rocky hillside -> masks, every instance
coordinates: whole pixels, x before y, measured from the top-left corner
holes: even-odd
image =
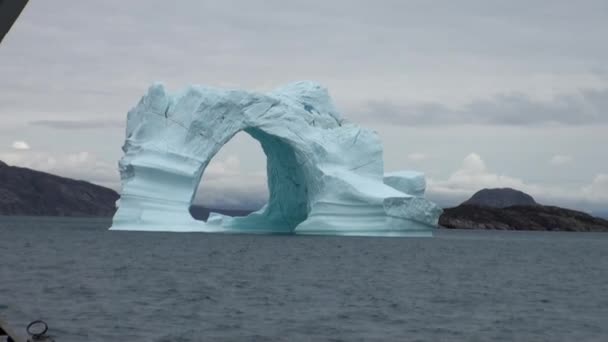
[[[530,195],[513,189],[484,189],[475,194],[472,198],[453,208],[446,208],[439,221],[440,226],[447,228],[470,229],[528,230],[559,231],[603,231],[608,232],[608,220],[595,217],[583,212],[552,206],[539,205]]]
[[[119,196],[116,192],[110,189],[83,181],[75,180],[25,168],[10,166],[0,161],[0,215],[49,216],[73,216],[88,217],[111,216],[115,213],[115,203]]]

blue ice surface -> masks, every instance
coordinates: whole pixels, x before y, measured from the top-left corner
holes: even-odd
[[[289,84],[266,94],[201,86],[191,86],[175,94],[168,94],[162,84],[155,83],[128,114],[124,154],[119,163],[122,185],[121,195],[111,230],[243,233],[264,233],[381,236],[431,236],[442,211],[438,206],[424,198],[425,180],[423,173],[412,171],[384,173],[381,141],[376,133],[345,120],[335,108],[327,89],[314,82],[305,81]],[[206,222],[193,219],[188,211],[206,167],[223,145],[239,132],[245,132],[260,142],[267,159],[269,201],[263,208],[245,217],[230,217],[213,213]]]

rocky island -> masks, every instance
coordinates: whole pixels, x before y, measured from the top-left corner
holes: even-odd
[[[565,231],[593,231],[598,232],[603,231],[608,232],[608,220],[598,218],[583,212],[552,206],[547,206],[539,204],[529,195],[517,190],[508,188],[500,189],[483,189],[476,193],[468,200],[456,207],[445,209],[439,221],[440,226],[444,228],[471,229],[518,230]]]

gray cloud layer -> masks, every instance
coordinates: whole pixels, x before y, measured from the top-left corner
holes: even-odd
[[[431,103],[415,110],[431,116],[443,109],[438,104],[453,108],[460,98],[479,106],[494,94],[545,92],[551,89],[571,90],[594,83],[586,78],[594,70],[603,69],[608,58],[608,45],[604,44],[608,9],[607,1],[581,1],[575,6],[569,1],[517,1],[502,3],[473,0],[455,2],[399,1],[180,1],[179,5],[164,1],[126,1],[80,2],[55,0],[31,2],[3,43],[0,65],[0,112],[19,113],[10,120],[72,120],[86,116],[100,118],[110,114],[119,120],[152,81],[163,80],[173,87],[197,82],[225,86],[268,89],[283,83],[303,78],[321,81],[331,89],[340,106],[347,107],[365,103],[385,102],[399,107],[414,103]],[[506,99],[496,99],[517,108],[518,95],[504,95]],[[511,113],[517,121],[522,113]]]
[[[70,130],[75,129],[95,129],[111,127],[125,127],[125,122],[121,120],[33,120],[27,124],[34,126],[38,126],[56,129]]]
[[[603,89],[584,89],[574,94],[561,94],[548,101],[536,100],[527,95],[522,93],[500,94],[485,100],[476,100],[456,109],[440,103],[425,103],[405,105],[396,104],[390,101],[370,101],[363,108],[352,110],[353,117],[360,120],[385,122],[394,124],[415,125],[478,124],[505,125],[563,124],[567,125],[600,124],[608,123],[608,88]]]

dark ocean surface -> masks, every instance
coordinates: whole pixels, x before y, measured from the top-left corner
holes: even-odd
[[[200,233],[140,233],[106,231],[110,221],[101,219],[5,218],[0,218],[0,316],[20,329],[33,319],[46,320],[56,341],[432,341],[608,341],[608,234],[588,233],[469,231],[439,231],[434,238],[378,238],[291,236],[211,235]]]

